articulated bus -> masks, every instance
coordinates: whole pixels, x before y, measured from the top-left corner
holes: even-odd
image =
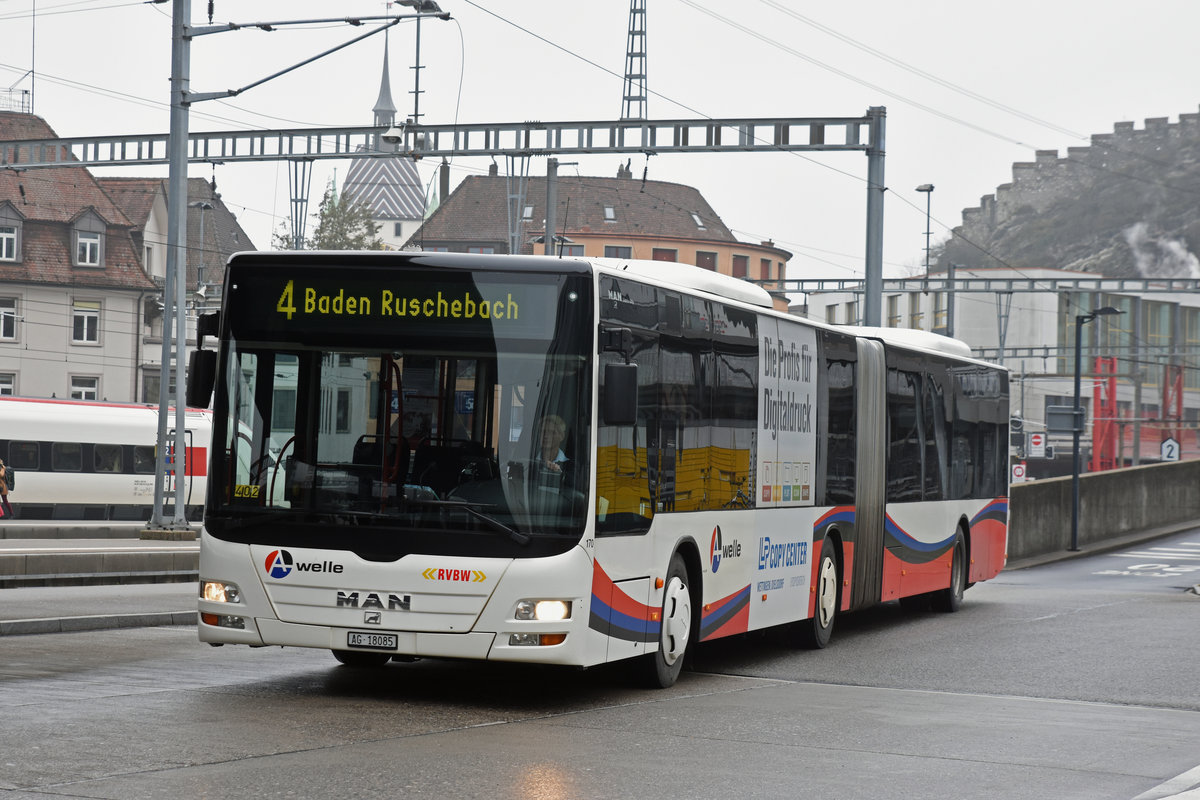
[[[956,610],[967,587],[1002,570],[1006,552],[1008,373],[971,356],[965,344],[930,333],[822,326],[774,310],[768,292],[750,283],[680,264],[600,259],[417,253],[237,253],[228,264],[221,317],[202,321],[219,346],[194,353],[188,402],[206,402],[215,386],[213,446],[200,556],[199,638],[210,643],[328,648],[342,664],[369,666],[428,657],[589,666],[636,658],[650,685],[671,686],[695,644],[777,625],[806,646],[825,647],[839,614],[886,601]]]
[[[152,405],[52,399],[0,397],[0,458],[17,473],[10,499],[20,520],[88,520],[149,521],[153,510],[159,409]],[[185,416],[185,457],[182,481],[175,478],[171,447],[166,454],[168,508],[172,506],[175,491],[178,487],[189,519],[200,519],[205,496],[211,414],[207,409],[187,409]],[[174,412],[171,408],[169,441],[174,444]]]

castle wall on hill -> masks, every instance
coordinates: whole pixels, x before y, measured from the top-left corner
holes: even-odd
[[[992,233],[1022,211],[1044,212],[1056,203],[1081,195],[1107,176],[1163,158],[1163,151],[1186,142],[1200,142],[1200,113],[1180,114],[1178,122],[1170,123],[1166,117],[1146,118],[1144,128],[1138,130],[1133,122],[1117,122],[1112,133],[1092,135],[1090,146],[1069,147],[1064,158],[1055,150],[1037,150],[1033,162],[1015,162],[1012,167],[1013,181],[998,186],[995,193],[983,196],[979,206],[962,210],[962,225],[954,229],[954,236],[977,242],[986,241]]]

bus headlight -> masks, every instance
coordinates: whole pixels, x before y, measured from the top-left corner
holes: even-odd
[[[517,603],[514,619],[532,621],[561,621],[571,617],[571,605],[570,601],[554,600],[543,600],[525,599]]]
[[[240,590],[236,584],[214,581],[201,581],[200,595],[203,600],[224,603],[242,603]]]

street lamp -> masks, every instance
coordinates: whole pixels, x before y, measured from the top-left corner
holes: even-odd
[[[925,267],[925,272],[927,278],[929,274],[930,239],[931,235],[931,216],[930,212],[931,206],[931,194],[935,187],[931,184],[923,184],[915,188],[917,192],[925,193],[927,198],[926,228]]]
[[[1080,439],[1084,424],[1084,415],[1081,400],[1082,327],[1099,316],[1116,315],[1124,312],[1109,305],[1075,317],[1075,360],[1073,422],[1072,516],[1070,551],[1079,551],[1078,539],[1080,460]]]

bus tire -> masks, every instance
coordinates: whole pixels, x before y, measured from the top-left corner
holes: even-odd
[[[960,530],[956,535],[952,557],[950,587],[934,592],[931,599],[934,610],[949,613],[955,612],[961,608],[966,584],[966,551],[965,542]]]
[[[825,544],[822,548],[820,561],[816,577],[816,600],[813,617],[797,622],[799,643],[803,647],[810,649],[822,649],[827,646],[831,638],[840,602],[840,566],[836,550],[827,539]]]
[[[332,650],[333,657],[343,665],[356,668],[372,668],[384,666],[392,657],[390,653]]]
[[[658,651],[644,656],[646,667],[645,676],[651,688],[668,688],[675,684],[682,669],[692,633],[692,600],[688,583],[688,573],[682,556],[677,553],[672,557],[665,580]]]

